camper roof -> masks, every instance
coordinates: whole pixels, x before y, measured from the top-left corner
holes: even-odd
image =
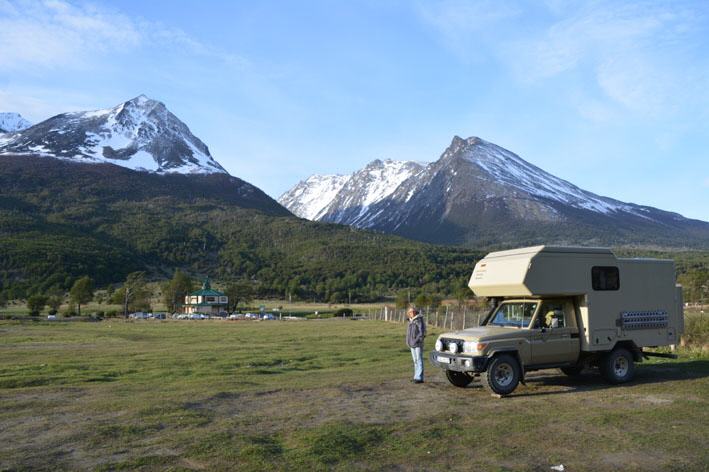
[[[610,249],[597,248],[543,246],[529,247],[491,253],[477,263],[469,282],[469,286],[477,296],[530,296],[577,295],[585,293],[590,289],[591,279],[591,265],[601,266],[616,265],[618,261]]]
[[[601,254],[613,256],[613,254],[611,250],[607,248],[589,247],[573,247],[551,246],[542,245],[536,246],[492,252],[485,256],[486,259],[500,257],[526,255],[533,256],[542,253],[565,253],[588,254]]]

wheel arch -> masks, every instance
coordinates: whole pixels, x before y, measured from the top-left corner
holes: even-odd
[[[611,351],[619,348],[624,348],[630,352],[635,362],[640,362],[643,360],[642,351],[635,343],[634,341],[630,340],[623,340],[617,342],[613,347]]]
[[[518,350],[514,349],[507,349],[503,348],[503,349],[493,351],[489,355],[487,360],[485,371],[489,365],[491,360],[495,357],[504,354],[508,354],[515,358],[518,364],[520,375],[520,379],[523,383],[525,379],[525,368]]]

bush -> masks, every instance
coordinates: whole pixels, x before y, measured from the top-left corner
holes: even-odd
[[[336,311],[334,315],[337,317],[349,317],[353,316],[353,310],[349,308],[341,308]]]
[[[70,317],[77,316],[76,306],[72,303],[71,303],[63,310],[62,315],[64,317]]]
[[[689,313],[685,315],[685,326],[684,333],[682,337],[684,346],[690,347],[692,346],[701,348],[705,345],[709,344],[709,315],[694,312],[696,313]]]
[[[116,310],[108,310],[105,315],[108,318],[114,318],[118,316],[118,311]]]
[[[47,301],[47,297],[43,295],[33,295],[27,299],[27,306],[31,316],[38,316],[43,309],[46,305]]]

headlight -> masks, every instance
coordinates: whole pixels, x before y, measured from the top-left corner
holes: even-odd
[[[450,342],[448,347],[450,352],[455,354],[456,353],[458,352],[458,346],[456,342]]]
[[[440,352],[441,351],[443,350],[443,345],[440,339],[436,341],[435,346],[435,350]]]
[[[463,351],[467,353],[480,354],[484,350],[488,343],[482,343],[475,341],[467,341],[463,343]]]

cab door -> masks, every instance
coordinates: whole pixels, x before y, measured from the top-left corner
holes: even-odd
[[[532,325],[531,348],[531,363],[535,365],[575,363],[578,358],[580,347],[579,333],[573,314],[573,305],[570,301],[560,300],[542,302]]]

